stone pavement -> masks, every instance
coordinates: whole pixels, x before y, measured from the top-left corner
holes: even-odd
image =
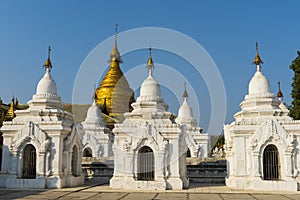
[[[193,185],[187,190],[178,190],[156,191],[128,191],[111,189],[107,184],[97,185],[89,183],[81,187],[57,189],[31,190],[26,190],[8,189],[0,188],[0,199],[62,199],[60,200],[69,199],[83,199],[96,200],[100,199],[115,200],[148,200],[146,199],[161,200],[165,199],[172,200],[179,200],[183,199],[190,200],[232,200],[239,199],[246,200],[250,199],[263,200],[300,200],[300,192],[273,192],[267,191],[263,192],[239,190],[234,190],[230,189],[225,186]]]

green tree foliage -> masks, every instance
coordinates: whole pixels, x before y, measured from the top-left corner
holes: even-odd
[[[290,70],[291,68],[294,72],[294,75],[292,85],[292,90],[291,95],[293,99],[292,104],[290,108],[290,116],[294,118],[295,120],[299,120],[300,118],[300,51],[297,51],[298,55],[296,59],[294,60],[290,66]]]

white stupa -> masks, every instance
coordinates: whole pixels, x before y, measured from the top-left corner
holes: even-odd
[[[185,87],[183,95],[183,102],[178,111],[178,116],[175,120],[175,122],[181,125],[184,125],[184,129],[186,133],[185,135],[186,135],[185,141],[187,146],[187,157],[208,157],[209,147],[209,137],[207,133],[202,133],[202,128],[198,126],[197,120],[194,118],[192,109],[188,102],[188,94],[186,90],[186,84]]]
[[[0,187],[15,188],[56,188],[69,187],[83,184],[84,178],[81,168],[81,159],[82,143],[71,114],[63,110],[63,104],[60,98],[57,94],[56,82],[52,79],[51,74],[52,65],[50,59],[50,48],[49,46],[48,57],[44,65],[46,70],[45,74],[38,84],[35,96],[28,102],[29,108],[26,110],[21,110],[15,111],[16,116],[12,122],[4,122],[3,126],[1,129],[4,137],[2,167],[0,178]]]
[[[228,125],[224,125],[225,144],[225,148],[227,163],[228,176],[226,180],[226,185],[232,188],[258,190],[285,190],[296,191],[298,187],[300,159],[299,148],[300,136],[300,122],[292,120],[288,115],[289,111],[281,100],[277,99],[274,94],[270,92],[270,87],[267,79],[261,71],[261,67],[262,61],[258,53],[257,47],[254,63],[256,64],[256,71],[249,84],[249,90],[244,100],[240,103],[241,110],[234,115],[235,121]]]
[[[85,121],[82,124],[84,132],[83,139],[83,156],[86,157],[92,157],[100,159],[104,159],[109,158],[114,155],[113,154],[112,149],[113,140],[113,136],[111,133],[109,128],[106,128],[105,123],[102,118],[101,111],[95,101],[95,98],[93,98],[93,102],[91,106],[89,107]]]
[[[160,92],[160,86],[153,76],[153,72],[154,64],[150,53],[147,66],[149,71],[148,77],[144,81],[141,86],[140,95],[135,103],[132,103],[133,111],[129,113],[124,114],[125,120],[120,124],[116,124],[113,130],[115,137],[113,148],[114,154],[114,174],[110,182],[111,188],[133,189],[138,190],[142,189],[153,190],[180,189],[188,187],[188,180],[186,176],[185,150],[184,133],[180,126],[172,120],[174,115],[167,111],[168,106],[164,102]]]

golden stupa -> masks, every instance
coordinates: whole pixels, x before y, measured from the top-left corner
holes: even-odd
[[[95,97],[96,103],[100,106],[102,113],[107,115],[119,121],[123,121],[123,114],[132,110],[131,105],[134,101],[134,92],[130,87],[127,80],[123,74],[120,68],[120,64],[122,61],[120,54],[117,47],[117,30],[116,30],[113,50],[111,52],[109,61],[110,67],[99,86],[95,92]]]

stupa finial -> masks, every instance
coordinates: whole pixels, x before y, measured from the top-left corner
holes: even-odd
[[[92,101],[95,102],[97,97],[96,94],[96,84],[94,84],[94,88],[93,93]]]
[[[52,67],[52,64],[50,58],[50,54],[51,50],[52,50],[50,46],[48,48],[48,57],[43,66],[48,70],[50,71]]]
[[[117,42],[118,28],[118,24],[116,24],[115,27],[115,35],[114,46],[116,47],[117,46]]]
[[[281,99],[283,98],[283,94],[280,87],[280,81],[278,81],[278,88],[277,97]]]
[[[258,50],[258,42],[256,42],[256,55],[254,59],[253,63],[256,64],[257,68],[257,71],[260,71],[260,64],[263,64],[263,62],[259,55]]]
[[[150,53],[147,63],[147,67],[149,71],[149,76],[152,76],[153,71],[154,67],[154,63],[152,57],[152,48],[151,47],[147,50],[149,50],[149,55]]]
[[[183,96],[184,98],[188,98],[188,94],[186,90],[186,82],[184,82],[184,91]]]
[[[115,27],[115,35],[114,42],[114,46],[112,50],[110,55],[110,59],[109,62],[118,61],[116,62],[122,63],[122,60],[120,54],[118,50],[117,44],[118,28],[118,24],[116,24]]]

